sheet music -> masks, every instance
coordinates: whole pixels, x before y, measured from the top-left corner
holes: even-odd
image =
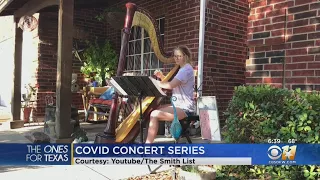
[[[151,96],[166,96],[166,94],[162,89],[160,86],[160,84],[161,82],[149,76],[136,76],[131,78],[131,76],[126,77],[129,79],[125,80],[121,80],[118,78],[111,78],[110,83],[115,89],[119,94],[124,95],[131,95],[135,94],[137,97],[137,95],[136,91],[140,92],[141,90],[148,94],[147,96],[150,96],[150,93],[152,94]],[[127,87],[123,88],[128,81],[132,83],[132,84]],[[134,89],[131,89],[129,90],[130,87]],[[151,85],[153,84],[154,86]],[[155,92],[157,91],[158,93]]]
[[[166,96],[166,93],[162,91],[162,87],[161,89],[160,84],[161,82],[149,76],[149,78],[158,90],[163,96]]]

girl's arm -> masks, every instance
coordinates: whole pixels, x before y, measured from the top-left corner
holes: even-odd
[[[181,81],[175,78],[171,81],[169,82],[160,82],[160,85],[159,86],[164,89],[170,89],[170,90],[180,85],[181,83]]]

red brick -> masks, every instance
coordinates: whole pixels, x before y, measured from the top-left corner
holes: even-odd
[[[302,55],[307,54],[307,48],[303,48],[301,49],[294,49],[286,50],[286,55],[289,56],[298,55]]]
[[[320,53],[320,47],[309,47],[308,50],[308,54],[316,54]]]
[[[249,21],[253,21],[265,18],[265,14],[263,13],[258,14],[250,15],[248,18]]]
[[[298,13],[294,14],[294,18],[295,20],[302,19],[311,18],[317,16],[317,12],[315,9],[314,11],[310,11]]]
[[[253,22],[253,26],[259,26],[269,24],[271,23],[271,19],[269,18],[267,19],[260,20],[254,21]]]
[[[277,30],[271,31],[271,35],[274,36],[280,36],[284,35],[284,32],[286,32],[282,29]]]
[[[286,44],[272,45],[272,50],[277,50],[290,49],[291,48],[291,44],[289,43]]]
[[[268,12],[266,12],[266,16],[267,18],[270,17],[278,16],[285,15],[285,11],[287,10],[284,9],[277,9],[279,10],[275,10]]]
[[[316,62],[312,63],[310,61],[308,64],[308,69],[320,69],[320,62]]]
[[[267,0],[267,4],[270,5],[268,4],[273,4],[283,2],[287,0]]]
[[[310,32],[314,32],[316,30],[316,26],[314,25],[310,25],[308,26],[301,27],[295,28],[293,28],[293,34],[297,34]]]
[[[320,7],[320,2],[316,3],[310,4],[310,8],[311,10],[315,9],[319,9]]]
[[[266,25],[265,29],[266,31],[278,29],[283,29],[285,27],[285,23],[283,22],[279,23],[269,25]]]
[[[319,39],[320,37],[320,32],[314,32],[316,33],[312,33],[308,34],[308,39]]]
[[[248,28],[248,33],[253,33],[260,32],[264,31],[265,27],[263,26],[257,26],[259,27]]]
[[[320,76],[320,70],[316,70],[315,72],[315,76]]]
[[[292,57],[285,57],[285,61],[288,65],[288,63],[292,63]]]
[[[283,9],[291,7],[294,5],[294,1],[292,0],[293,1],[282,2],[284,3],[279,3],[274,5],[274,9],[282,9],[283,7]]]
[[[248,45],[250,46],[259,45],[263,44],[263,39],[258,39],[260,40],[256,40],[248,41]]]
[[[282,70],[280,71],[270,71],[271,78],[272,77],[283,77],[283,71]],[[286,71],[286,75],[284,76],[288,77],[291,77],[291,71]]]
[[[268,12],[273,10],[273,7],[271,6],[264,6],[266,7],[256,8],[255,14],[256,13],[261,13]]]
[[[306,56],[300,56],[292,57],[292,61],[293,63],[298,62],[303,62],[314,61],[314,56],[313,55],[310,55]]]
[[[300,42],[293,42],[292,44],[292,48],[298,48],[307,47],[314,46],[314,41],[304,41]]]
[[[256,13],[256,9],[251,9],[249,14],[251,15]]]
[[[309,10],[309,5],[305,5],[299,6],[296,5],[290,8],[288,8],[288,12],[289,14],[293,14],[306,11]]]
[[[274,37],[276,38],[271,38],[265,39],[265,44],[268,45],[279,44],[284,43],[284,38],[282,37]]]
[[[317,2],[317,0],[295,0],[295,5],[298,6],[296,5],[306,4],[314,2]]]
[[[308,25],[309,23],[309,19],[301,19],[303,20],[292,21],[287,23],[287,28],[295,27],[304,26]]]
[[[320,78],[318,77],[307,77],[307,82],[305,83],[316,84],[320,84]]]
[[[286,82],[289,83],[301,84],[299,83],[303,84],[301,83],[306,83],[306,78],[301,78],[303,77],[299,78],[301,77],[288,77],[290,78],[286,78]]]
[[[269,84],[274,83],[282,83],[282,78],[274,78],[264,77],[263,79],[263,83],[269,83],[267,84],[271,83]]]
[[[297,63],[293,64],[286,64],[286,68],[287,70],[302,69],[306,69],[307,67],[307,63]]]
[[[292,71],[292,76],[314,76],[314,70],[299,70],[297,71]]]
[[[281,64],[265,64],[264,66],[264,70],[282,70],[283,69],[283,65]]]
[[[282,88],[283,87],[282,83],[278,83],[276,84],[270,84],[271,87],[278,88]]]
[[[286,21],[286,16],[279,16],[277,17],[273,17],[272,19],[272,23],[277,23]]]
[[[255,47],[254,51],[257,52],[261,52],[270,51],[271,50],[271,46],[259,46]]]
[[[256,84],[261,84],[262,82],[262,78],[246,78],[246,83],[253,84],[251,83]]]
[[[250,7],[252,8],[256,8],[260,7],[265,6],[267,5],[265,0],[262,1],[254,2],[251,3]]]
[[[289,14],[288,16],[287,14],[287,21],[293,21],[294,19],[294,15],[293,14]]]

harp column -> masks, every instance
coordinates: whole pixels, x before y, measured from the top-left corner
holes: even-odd
[[[122,34],[121,45],[119,60],[118,65],[117,72],[116,76],[122,76],[125,67],[127,51],[127,46],[130,36],[131,28],[134,15],[137,8],[135,4],[133,3],[127,3],[126,5],[127,11],[126,15],[125,22]],[[103,133],[99,133],[97,134],[95,139],[95,143],[111,143],[116,142],[116,128],[117,118],[118,100],[118,93],[116,92],[113,98],[108,120],[107,125]]]

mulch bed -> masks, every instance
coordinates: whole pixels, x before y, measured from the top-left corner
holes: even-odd
[[[173,176],[173,170],[166,170],[168,171],[163,171],[155,174],[151,174],[142,176],[132,177],[125,180],[173,180],[172,174]]]

